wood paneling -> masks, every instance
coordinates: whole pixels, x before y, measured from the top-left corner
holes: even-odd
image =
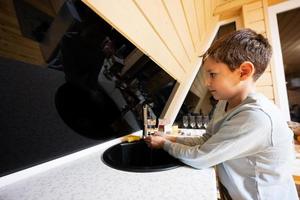
[[[182,2],[182,6],[185,14],[186,21],[188,22],[189,32],[193,43],[194,49],[195,52],[199,51],[200,45],[200,40],[199,36],[200,34],[199,29],[199,25],[197,21],[197,16],[195,10],[195,5],[193,0],[186,0],[184,1],[180,1]]]
[[[56,14],[57,13],[58,13],[60,9],[66,0],[50,0],[50,2]]]
[[[273,86],[259,86],[261,87],[257,87],[257,92],[259,92],[263,94],[268,98],[270,99],[274,99],[274,97]]]
[[[194,61],[195,53],[193,43],[190,36],[189,29],[187,22],[185,18],[185,14],[183,10],[181,1],[179,0],[165,0],[167,1],[162,1],[164,5],[165,6],[169,16],[172,20],[172,22],[174,26],[178,36],[181,44],[191,63],[195,62]]]
[[[190,66],[190,62],[189,58],[186,53],[185,50],[181,44],[179,37],[173,24],[167,9],[163,4],[161,0],[154,0],[150,1],[146,0],[137,0],[135,1],[139,9],[143,12],[145,17],[157,35],[167,48],[170,53],[172,54],[173,58],[182,69],[184,72],[186,71],[185,66]]]
[[[50,16],[55,17],[56,14],[49,0],[26,0],[24,1],[30,4],[39,10],[49,15]]]
[[[13,59],[24,62],[33,64],[40,65],[44,64],[44,60],[43,60],[40,48],[38,43],[30,39],[23,37],[21,33],[19,25],[14,8],[13,1],[9,0],[1,0],[0,3],[0,56],[11,59]]]
[[[250,4],[258,0],[219,0],[216,2],[218,2],[216,7],[214,11],[215,14],[219,14],[229,12],[235,11],[241,9],[242,6],[245,5]]]
[[[264,75],[263,73],[260,78],[257,80],[256,85],[256,86],[260,87],[261,86],[271,86],[273,85],[272,76],[272,75],[270,71],[266,71],[265,73],[264,71]]]
[[[261,8],[257,8],[259,9],[251,10],[249,11],[247,15],[248,17],[248,18],[252,19],[252,22],[260,21],[264,20],[264,18],[263,9]]]
[[[288,0],[268,0],[268,6],[270,6],[283,2]]]
[[[144,54],[139,49],[135,48],[125,59],[124,64],[124,66],[121,72],[121,75],[123,75],[138,61]]]
[[[266,29],[265,27],[265,23],[264,20],[259,20],[261,21],[256,21],[248,24],[247,28],[250,28],[254,30],[258,33],[265,33]]]
[[[267,4],[265,0],[261,0],[255,2],[243,5],[242,8],[243,21],[244,25],[246,28],[250,28],[261,34],[262,34],[266,37],[268,37],[268,25],[266,9]],[[272,69],[269,65],[263,75],[258,79],[256,83],[257,89],[260,93],[261,92],[266,95],[269,99],[274,100],[275,96],[274,94],[272,73]],[[276,103],[276,98],[275,101]]]

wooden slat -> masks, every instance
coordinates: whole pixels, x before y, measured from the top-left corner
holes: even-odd
[[[121,75],[124,75],[138,60],[144,55],[143,52],[142,52],[137,48],[136,48],[125,58],[124,65],[124,66],[122,70]]]
[[[13,0],[1,0],[0,3],[0,9],[1,13],[7,14],[11,16],[16,16],[15,10],[13,2]]]
[[[270,6],[283,2],[288,0],[268,0],[267,3],[268,1],[268,6]]]
[[[258,10],[262,9],[262,2],[260,1],[258,1],[253,3],[248,4],[244,4],[242,7],[243,22],[245,27],[249,27],[250,25],[251,24],[258,21],[257,19],[253,19],[253,11],[255,15],[255,11]],[[259,20],[259,21],[263,21],[265,19],[263,19]]]
[[[222,6],[227,3],[233,0],[216,0],[216,6],[218,6],[218,7]]]
[[[270,71],[271,71],[271,65],[269,64],[266,69],[265,72]]]
[[[48,1],[50,0],[25,0],[25,2],[26,2],[34,7],[39,10],[49,15],[50,16],[55,17],[56,15],[56,14],[50,2]]]
[[[220,21],[225,21],[225,20],[237,17],[241,16],[240,15],[241,11],[240,9],[238,10],[233,11],[222,13],[220,16]]]
[[[195,53],[196,51],[197,53],[197,47],[199,46],[200,42],[199,34],[197,29],[197,25],[196,16],[197,18],[194,8],[194,4],[193,0],[188,0],[184,1],[181,1],[184,12],[185,18],[187,22],[188,26],[189,34],[191,38]]]
[[[8,52],[10,51],[0,49],[0,56],[10,59],[12,59],[20,61],[27,63],[38,65],[42,65],[45,64],[43,60],[40,58],[36,58],[28,57],[27,54],[19,54],[15,52]]]
[[[259,79],[257,80],[256,85],[257,86],[272,86],[273,82],[272,84],[272,76],[270,71],[263,73]]]
[[[253,23],[249,23],[247,27],[250,28],[254,30],[258,33],[265,33],[266,31],[265,24],[264,20],[261,20]]]
[[[13,53],[35,59],[41,57],[41,52],[36,50],[34,50],[30,48],[28,48],[13,42],[0,39],[0,48],[2,51],[6,51],[12,53]]]
[[[153,29],[157,34],[168,49],[174,58],[181,67],[184,72],[187,71],[191,64],[188,56],[185,51],[185,50],[181,44],[179,37],[174,26],[173,25],[172,20],[168,14],[168,12],[165,7],[161,0],[150,0],[152,1],[144,0],[135,0],[138,6],[143,13],[146,18],[151,25]]]
[[[205,38],[206,28],[206,15],[204,7],[204,2],[202,1],[195,0],[194,2],[195,6],[198,26],[198,30],[200,42],[201,44]]]
[[[19,28],[10,27],[4,24],[1,24],[0,22],[0,28],[2,31],[10,33],[10,32],[21,36],[22,34]]]
[[[13,59],[24,62],[33,64],[40,65],[44,64],[44,61],[42,57],[40,48],[38,43],[30,39],[26,38],[22,36],[12,0],[1,0],[0,3],[0,56],[11,59]]]
[[[262,0],[256,0],[258,1],[251,3],[247,4],[243,4],[247,6],[247,10],[250,11],[258,9],[263,7],[263,5],[261,1]]]
[[[274,95],[273,88],[272,86],[257,86],[256,89],[257,91],[263,94],[268,98],[270,99],[274,99]]]
[[[293,176],[293,177],[295,184],[300,185],[300,176],[294,175]]]
[[[60,9],[66,0],[50,0],[50,2],[55,12],[58,13]]]
[[[25,48],[36,50],[40,50],[38,43],[33,41],[33,40],[23,37],[17,34],[12,33],[4,29],[1,29],[0,27],[0,40],[4,40],[19,46],[27,47]]]
[[[176,28],[177,33],[180,39],[180,42],[189,57],[190,62],[193,63],[196,55],[194,49],[191,37],[190,38],[188,26],[183,10],[180,0],[166,0],[164,1],[163,1],[171,18],[172,18],[172,22]]]
[[[197,79],[195,79],[192,85],[190,90],[194,93],[200,98],[201,96],[200,97],[201,93],[201,86],[200,88],[198,83],[195,83],[195,80]]]
[[[257,8],[259,9],[252,10],[248,12],[248,16],[247,17],[252,20],[250,21],[253,22],[260,21],[264,19],[264,15],[263,10],[262,8]]]
[[[6,14],[0,12],[0,24],[4,24],[9,27],[18,28],[19,28],[19,24],[17,18],[13,16],[10,16]]]
[[[192,85],[190,89],[190,91],[194,93],[194,94],[200,98],[200,92],[197,87],[193,84]]]
[[[220,14],[224,12],[233,11],[240,9],[243,5],[251,3],[256,1],[258,0],[234,0],[227,2],[224,4],[222,4],[216,7],[214,11],[215,16],[216,15]]]

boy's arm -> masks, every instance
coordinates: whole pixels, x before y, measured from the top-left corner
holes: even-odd
[[[206,133],[201,136],[189,137],[176,137],[176,139],[172,141],[174,142],[185,145],[190,146],[202,145],[203,144],[212,136],[210,135],[212,134]]]
[[[193,147],[177,143],[173,143],[169,141],[166,141],[163,148],[173,156],[179,159],[186,164],[196,168],[204,168],[213,166],[230,159],[234,159],[250,155],[263,149],[270,143],[271,127],[271,122],[269,116],[260,110],[246,110],[248,111],[239,112],[228,121],[224,123],[221,129],[202,145],[197,145]]]

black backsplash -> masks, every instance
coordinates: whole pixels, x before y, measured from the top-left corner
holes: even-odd
[[[56,108],[55,99],[57,92],[65,83],[64,73],[56,70],[43,68],[1,58],[0,61],[0,144],[0,176],[4,175],[50,160],[100,143],[116,136],[114,134],[102,136],[103,132],[98,130],[99,137],[95,138],[88,137],[75,131],[63,121]],[[78,98],[70,98],[70,96],[64,99],[73,103],[82,101]],[[78,110],[79,106],[72,111]],[[102,124],[105,130],[106,125]]]
[[[79,13],[83,13],[81,23],[76,22],[72,28],[66,32],[53,57],[46,67],[36,66],[16,61],[0,58],[0,177],[92,146],[114,138],[142,129],[142,107],[146,102],[152,108],[153,114],[159,117],[171,93],[176,81],[144,54],[125,72],[123,71],[125,58],[137,48],[81,3],[77,1]]]

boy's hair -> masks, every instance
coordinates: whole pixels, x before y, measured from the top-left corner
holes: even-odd
[[[250,29],[242,29],[230,33],[226,35],[215,41],[212,45],[206,52],[203,56],[203,63],[208,56],[215,60],[216,62],[220,62],[224,63],[228,66],[231,71],[233,71],[240,66],[243,62],[247,61],[252,62],[255,68],[255,72],[253,76],[253,80],[256,81],[261,75],[265,70],[270,60],[272,54],[272,50],[271,46],[266,38],[262,35],[258,34],[254,31]]]

